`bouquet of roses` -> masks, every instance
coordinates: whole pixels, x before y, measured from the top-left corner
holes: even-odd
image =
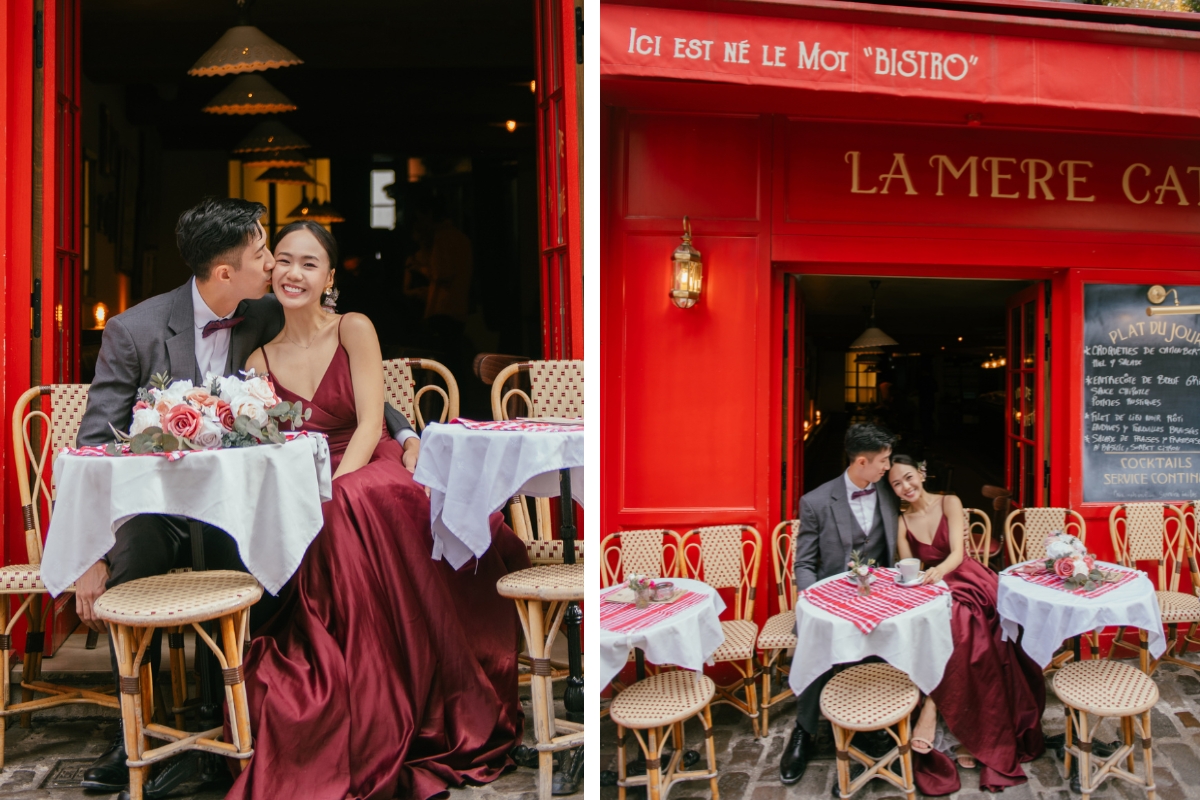
[[[311,409],[305,410],[301,404],[279,400],[268,377],[255,375],[252,371],[241,373],[242,377],[223,377],[208,372],[203,386],[194,386],[191,380],[172,380],[165,374],[153,375],[150,387],[139,390],[129,433],[122,433],[113,428],[118,441],[108,446],[109,455],[121,455],[126,451],[139,454],[251,446],[266,443],[281,443],[285,441],[279,430],[279,424],[286,421],[296,430],[311,416]]]
[[[1088,553],[1083,543],[1076,537],[1061,531],[1054,531],[1045,539],[1046,553],[1045,569],[1064,579],[1066,586],[1072,589],[1083,589],[1089,592],[1107,580],[1105,574],[1097,568],[1095,557]]]

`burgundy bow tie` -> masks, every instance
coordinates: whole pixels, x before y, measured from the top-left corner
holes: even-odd
[[[859,490],[852,492],[851,500],[856,499],[864,496],[868,496],[874,494],[876,489],[873,485],[869,489]]]
[[[218,330],[231,329],[243,321],[244,317],[239,316],[225,319],[220,319],[211,321],[206,324],[203,329],[202,338],[207,338]]]

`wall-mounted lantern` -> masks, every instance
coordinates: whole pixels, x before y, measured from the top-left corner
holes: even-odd
[[[686,215],[683,220],[684,232],[681,244],[673,251],[672,262],[673,286],[669,296],[677,307],[685,309],[694,306],[700,297],[702,280],[702,261],[700,252],[691,245],[691,229]]]
[[[1157,307],[1147,307],[1147,316],[1200,314],[1200,305],[1180,305],[1178,290],[1173,288],[1169,290],[1160,285],[1153,285],[1148,292],[1148,300]],[[1175,305],[1166,307],[1161,306],[1168,294],[1174,294]]]

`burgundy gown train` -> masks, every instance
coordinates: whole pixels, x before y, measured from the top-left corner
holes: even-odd
[[[947,727],[977,761],[981,769],[980,788],[995,791],[1027,781],[1021,764],[1040,756],[1044,748],[1041,720],[1045,705],[1045,685],[1042,671],[1015,642],[1001,640],[1000,620],[997,611],[998,576],[971,557],[965,557],[959,567],[944,577],[952,593],[952,626],[954,649],[939,685],[931,694]],[[949,794],[961,788],[956,765],[946,754],[935,751],[925,755],[914,753],[916,786],[923,795],[935,796]],[[908,530],[906,534],[914,556],[932,567],[950,556],[949,524],[944,514],[931,544],[920,543]]]
[[[510,763],[506,753],[521,740],[522,718],[517,689],[518,621],[513,603],[496,595],[497,578],[529,564],[524,546],[497,514],[492,517],[493,544],[485,555],[456,572],[445,562],[431,560],[430,501],[401,462],[402,449],[384,430],[369,464],[333,481],[333,499],[323,505],[324,525],[288,586],[285,606],[252,642],[246,654],[246,678],[255,754],[226,797],[239,800],[299,797],[329,800],[402,797],[425,800],[451,786],[495,780]],[[340,345],[311,402],[274,383],[278,396],[313,410],[305,429],[327,433],[335,470],[357,425],[348,354]]]

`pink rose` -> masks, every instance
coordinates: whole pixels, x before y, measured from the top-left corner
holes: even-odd
[[[218,400],[216,406],[217,418],[226,431],[233,431],[235,419],[230,404],[223,400]]]
[[[212,406],[219,402],[218,398],[211,395],[205,388],[198,387],[190,390],[184,394],[184,399],[191,402],[196,405],[202,407]]]
[[[1054,565],[1055,572],[1059,577],[1068,578],[1074,574],[1074,560],[1068,557],[1064,557],[1057,560]]]
[[[166,399],[159,399],[153,408],[161,415],[165,416],[172,407],[171,401]]]
[[[1094,556],[1090,555],[1085,555],[1082,560],[1090,571],[1095,568],[1095,564],[1096,562]]]
[[[133,410],[135,412],[141,410],[150,408],[149,404],[144,401],[139,401],[134,405]]]
[[[197,409],[185,404],[179,404],[168,410],[163,419],[164,432],[171,434],[177,437],[192,438],[200,431],[201,423],[201,414]]]

